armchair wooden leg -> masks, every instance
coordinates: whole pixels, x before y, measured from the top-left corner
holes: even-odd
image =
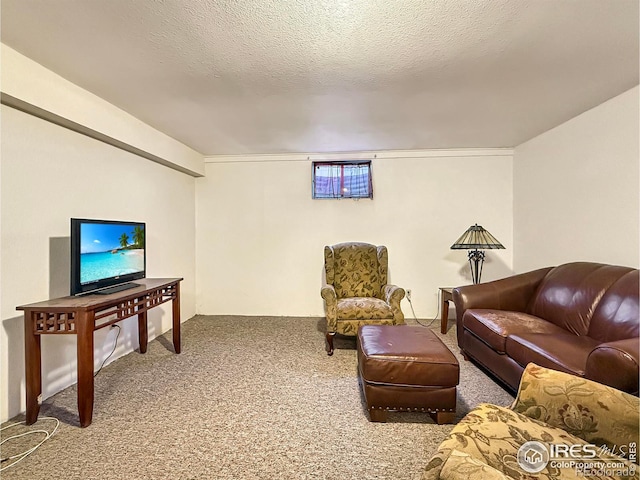
[[[326,335],[326,339],[327,347],[326,349],[329,356],[333,355],[334,349],[333,343],[333,339],[336,333],[334,332],[327,332]]]

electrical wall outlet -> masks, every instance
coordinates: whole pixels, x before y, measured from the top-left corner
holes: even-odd
[[[407,299],[411,300],[411,297],[412,293],[411,289],[407,289],[406,292]]]

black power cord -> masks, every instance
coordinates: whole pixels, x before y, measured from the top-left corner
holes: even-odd
[[[111,351],[108,356],[104,359],[101,365],[98,370],[94,373],[94,378],[99,374],[106,362],[113,354],[114,353],[117,346],[118,339],[121,331],[121,327],[119,325],[115,324],[111,326],[113,327],[111,328],[118,328],[118,330],[114,343],[113,347]]]
[[[410,296],[406,297],[410,305],[414,320],[420,325],[424,327],[430,327],[437,318],[437,312],[436,315],[428,322],[430,323],[425,324],[418,320],[414,310]],[[441,290],[438,290],[437,303],[439,309],[440,302],[441,300]]]

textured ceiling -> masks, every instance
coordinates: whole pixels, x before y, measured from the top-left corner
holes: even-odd
[[[338,152],[342,151],[514,146],[632,87],[639,83],[639,0],[92,0],[1,0],[1,42],[206,155],[293,152]]]

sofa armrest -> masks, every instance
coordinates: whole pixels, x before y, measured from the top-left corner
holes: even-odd
[[[321,295],[325,302],[325,312],[327,323],[327,332],[335,332],[337,327],[337,297],[335,289],[332,285],[324,285],[321,290]]]
[[[383,285],[383,291],[385,300],[391,307],[394,317],[395,323],[403,323],[404,317],[400,305],[401,300],[405,297],[405,290],[395,285]]]
[[[640,419],[640,399],[634,396],[611,387],[569,374],[544,368],[530,362],[523,373],[520,385],[512,410],[555,427],[560,428],[588,442],[600,446],[605,445],[612,451],[619,452],[622,445],[626,446],[638,441],[638,427]]]
[[[458,344],[461,345],[462,331],[462,320],[464,313],[467,309],[494,309],[525,312],[530,301],[542,280],[553,267],[549,267],[490,282],[453,288],[453,298],[456,309]]]
[[[553,267],[549,267],[490,282],[453,288],[453,295],[456,309],[463,311],[471,308],[494,309],[525,312],[528,304],[541,281]]]
[[[640,338],[636,337],[601,344],[594,348],[588,356],[585,371],[585,378],[612,386],[618,389],[635,395],[639,393]]]

